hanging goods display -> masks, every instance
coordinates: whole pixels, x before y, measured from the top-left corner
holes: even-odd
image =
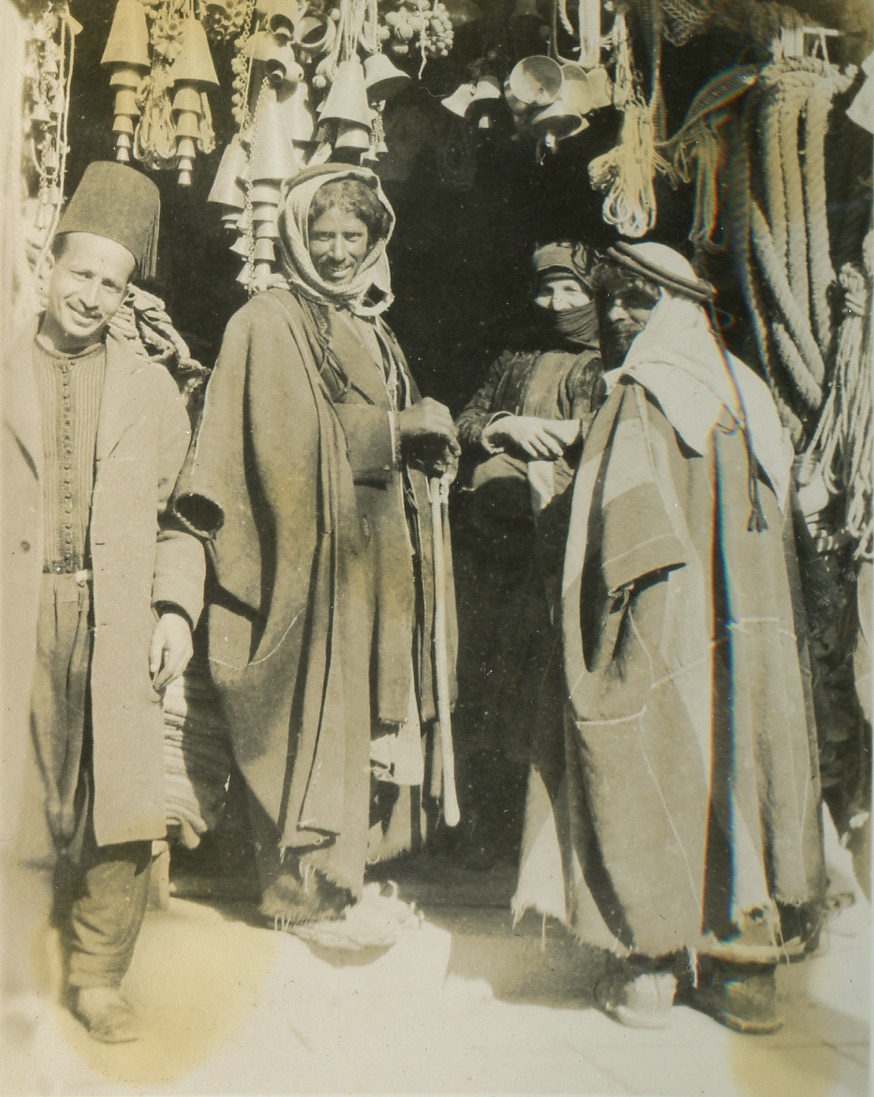
[[[732,255],[746,305],[750,313],[759,356],[782,415],[797,444],[807,440],[822,402],[828,350],[832,340],[830,294],[835,284],[829,244],[825,162],[825,140],[833,96],[849,87],[849,80],[820,59],[798,57],[771,63],[761,71],[754,89],[745,97],[742,115],[730,148],[723,201],[728,217]]]
[[[590,162],[589,175],[592,187],[606,195],[601,212],[605,222],[615,226],[622,235],[633,238],[644,237],[656,224],[657,208],[654,184],[656,173],[672,178],[671,167],[658,150],[662,110],[661,73],[661,25],[659,4],[652,0],[649,33],[651,84],[649,96],[645,97],[637,82],[625,14],[617,12],[612,32],[615,66],[613,103],[623,114],[618,143],[613,149]]]
[[[194,0],[118,0],[101,64],[111,67],[110,84],[115,90],[113,133],[116,160],[127,163],[132,155],[153,170],[177,170],[180,185],[190,185],[197,151],[208,154],[216,147],[206,88],[219,84],[204,27],[194,13]]]
[[[144,80],[150,66],[149,33],[145,10],[140,0],[118,0],[105,49],[100,63],[111,67],[110,86],[114,88],[114,111],[113,132],[116,160],[125,163],[130,161],[136,120],[140,117],[139,98]]]
[[[582,132],[589,124],[587,115],[593,110],[612,105],[612,85],[606,70],[601,64],[601,52],[605,43],[601,28],[601,0],[579,0],[572,20],[567,0],[553,0],[547,54],[525,57],[515,65],[504,85],[504,95],[513,114],[518,135],[535,138],[537,145],[537,159],[541,158],[544,151],[555,151],[560,141]],[[513,18],[540,16],[537,5],[513,13]],[[576,44],[563,48],[576,57],[564,57],[560,40],[562,36]]]
[[[25,115],[30,125],[30,133],[25,135],[26,173],[36,178],[36,190],[26,212],[31,242],[38,253],[34,264],[33,279],[36,286],[43,272],[62,207],[67,164],[70,94],[75,58],[75,40],[83,27],[70,15],[68,3],[62,2],[48,7],[30,22],[25,42]]]

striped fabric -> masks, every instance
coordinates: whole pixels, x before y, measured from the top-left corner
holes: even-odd
[[[53,353],[34,341],[34,362],[42,417],[44,529],[44,569],[58,572],[75,571],[85,565],[93,483],[97,429],[105,374],[106,350],[103,344],[78,356],[69,356]]]

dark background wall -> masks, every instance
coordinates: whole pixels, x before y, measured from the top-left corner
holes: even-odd
[[[533,243],[567,236],[605,246],[614,236],[601,219],[601,198],[588,183],[588,161],[614,145],[618,120],[611,110],[594,113],[589,128],[537,163],[531,142],[514,140],[509,113],[504,109],[489,131],[476,130],[441,106],[438,98],[456,88],[471,61],[489,54],[494,64],[544,50],[537,35],[507,37],[507,0],[477,0],[489,17],[459,30],[451,58],[427,65],[422,83],[413,86],[388,107],[385,119],[389,153],[376,167],[398,214],[398,228],[390,246],[396,301],[389,315],[423,390],[446,401],[457,412],[478,383],[491,355],[530,318],[528,260]],[[241,262],[228,248],[217,208],[206,200],[222,149],[235,129],[230,114],[231,48],[214,45],[213,54],[222,87],[209,95],[218,145],[216,153],[197,158],[192,187],[179,187],[173,172],[154,173],[163,202],[158,279],[154,287],[197,358],[211,366],[229,316],[245,302],[245,290],[235,281]],[[72,0],[71,11],[84,26],[77,43],[70,124],[69,194],[89,160],[112,157],[112,101],[107,72],[99,64],[115,5],[114,0]],[[668,133],[680,124],[691,97],[713,73],[747,58],[748,44],[741,38],[722,35],[697,40],[682,50],[666,45],[662,63]],[[836,60],[859,61],[870,47],[870,0],[807,0],[798,6],[825,23],[851,32],[835,46]],[[690,188],[675,190],[658,183],[659,220],[652,238],[679,245],[685,240],[692,214]]]

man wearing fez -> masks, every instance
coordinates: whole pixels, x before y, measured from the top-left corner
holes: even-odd
[[[42,571],[31,717],[34,752],[21,827],[26,861],[49,880],[54,871],[55,913],[64,939],[69,1007],[95,1038],[110,1043],[137,1038],[136,1017],[118,988],[128,969],[147,904],[152,839],[164,837],[162,688],[183,672],[192,651],[191,631],[201,609],[205,559],[199,542],[173,522],[168,503],[190,442],[187,413],[174,381],[164,368],[137,356],[107,331],[134,274],[153,275],[159,210],[158,188],[143,175],[118,163],[91,163],[58,226],[45,309],[32,342],[30,355],[38,404],[29,445],[37,487],[26,504],[40,509],[39,537],[18,547]]]
[[[790,499],[793,452],[766,384],[724,349],[707,307],[714,291],[676,251],[656,243],[614,246],[595,276],[608,397],[591,426],[574,483],[562,587],[562,635],[568,710],[565,730],[532,773],[516,911],[532,906],[565,919],[579,939],[625,958],[595,986],[600,1007],[623,1024],[654,1027],[667,1024],[675,996],[739,1032],[768,1033],[780,1027],[775,994],[777,961],[803,956],[815,939],[824,886],[819,779],[802,625],[796,615],[798,585]]]

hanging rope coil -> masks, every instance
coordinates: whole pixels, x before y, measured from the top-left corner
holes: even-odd
[[[818,471],[832,496],[843,492],[844,502],[841,528],[855,541],[854,558],[870,561],[874,555],[874,419],[871,376],[872,330],[872,275],[869,255],[865,271],[856,263],[847,263],[841,270],[839,281],[843,293],[842,318],[837,334],[835,360],[829,391],[813,438],[802,460],[800,480],[808,483]],[[874,245],[874,236],[869,236],[870,243]]]
[[[733,141],[722,146],[730,168],[724,172],[720,200],[728,215],[730,247],[744,300],[750,314],[760,360],[786,424],[798,445],[804,442],[822,405],[832,333],[829,295],[835,282],[830,253],[826,184],[825,145],[829,113],[834,96],[848,86],[848,81],[820,59],[793,58],[767,64],[743,102],[741,126],[732,129]],[[711,217],[700,212],[692,231],[700,233]]]

